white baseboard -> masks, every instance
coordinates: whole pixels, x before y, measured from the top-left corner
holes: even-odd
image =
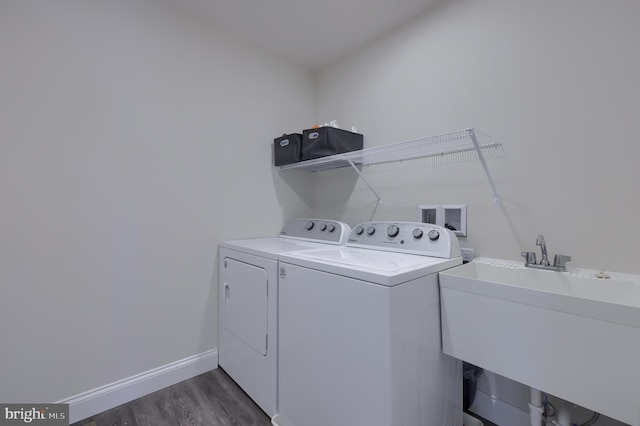
[[[530,426],[530,420],[529,413],[525,410],[499,399],[494,398],[478,389],[474,402],[469,411],[498,425],[519,426]]]
[[[56,402],[69,404],[69,420],[71,424],[164,388],[204,373],[216,369],[218,365],[218,350],[214,349],[206,352],[182,359],[165,365],[88,391]]]

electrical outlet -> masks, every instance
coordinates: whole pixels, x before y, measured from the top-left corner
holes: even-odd
[[[474,249],[470,248],[461,248],[461,254],[463,262],[469,262],[473,260],[475,256],[475,252]]]

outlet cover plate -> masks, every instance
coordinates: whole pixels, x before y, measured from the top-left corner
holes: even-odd
[[[419,215],[419,221],[425,223],[431,223],[439,226],[446,227],[459,237],[467,237],[467,206],[464,204],[456,204],[452,205],[418,205]]]
[[[473,260],[475,256],[475,250],[471,248],[462,248],[460,249],[463,262],[469,262]]]

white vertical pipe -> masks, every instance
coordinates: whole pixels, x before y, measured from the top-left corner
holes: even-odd
[[[531,393],[529,405],[531,426],[541,426],[542,420],[543,409],[542,404],[542,391],[532,388],[530,388]]]
[[[566,405],[562,405],[559,410],[557,422],[557,425],[562,426],[571,426],[571,412],[570,410]]]

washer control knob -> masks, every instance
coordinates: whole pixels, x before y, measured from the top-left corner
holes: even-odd
[[[423,231],[419,228],[415,228],[412,233],[413,237],[416,239],[421,239],[423,236]]]
[[[372,236],[375,232],[375,227],[373,226],[369,226],[366,231],[368,235]]]
[[[306,229],[308,230],[312,230],[314,227],[315,223],[312,221],[308,221],[306,224]]]
[[[396,225],[390,225],[387,229],[387,235],[392,238],[397,236],[399,233],[399,227]]]
[[[355,233],[358,235],[362,235],[364,231],[364,228],[361,226],[357,226],[355,229]]]
[[[428,236],[431,241],[436,241],[440,237],[440,233],[437,230],[433,229],[428,232]]]
[[[320,226],[320,230],[323,231],[325,231],[327,229],[327,225],[323,223]]]
[[[328,229],[330,233],[335,231],[336,227],[334,224],[330,224],[328,227]]]

